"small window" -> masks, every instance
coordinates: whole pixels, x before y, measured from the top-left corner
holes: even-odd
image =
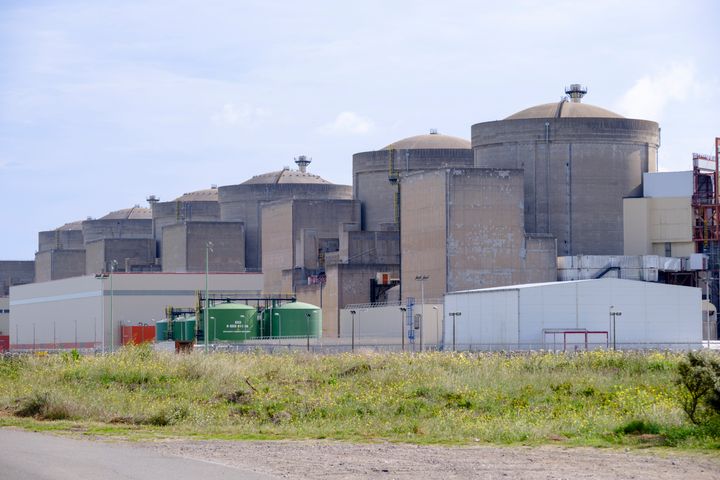
[[[672,255],[672,253],[671,242],[665,242],[664,247],[665,251],[664,255],[667,257],[671,257]]]

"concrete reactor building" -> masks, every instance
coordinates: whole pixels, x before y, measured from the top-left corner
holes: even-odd
[[[245,233],[245,267],[249,270],[256,270],[262,268],[261,225],[261,209],[263,204],[272,201],[292,199],[321,200],[352,200],[352,187],[347,185],[337,185],[307,171],[307,166],[311,163],[311,159],[305,156],[299,156],[296,160],[299,170],[284,169],[256,176],[238,185],[221,186],[218,191],[221,221],[243,222]]]
[[[396,230],[399,222],[399,176],[414,171],[454,167],[473,167],[473,157],[469,141],[453,136],[439,134],[436,130],[431,130],[430,134],[412,136],[395,142],[379,150],[353,154],[353,197],[362,203],[362,230],[369,231]]]
[[[566,89],[569,99],[528,108],[499,121],[479,123],[472,126],[472,147],[476,167],[524,169],[525,191],[525,229],[530,232],[551,234],[557,238],[558,255],[595,254],[623,254],[623,198],[643,196],[642,174],[657,171],[657,153],[660,132],[657,122],[629,119],[607,110],[580,102],[587,90],[576,83]]]

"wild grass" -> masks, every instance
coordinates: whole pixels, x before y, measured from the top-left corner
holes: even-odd
[[[135,434],[213,438],[322,438],[361,441],[390,441],[457,444],[487,442],[496,444],[645,445],[708,449],[720,449],[720,423],[697,426],[688,422],[680,404],[676,370],[682,356],[674,353],[627,353],[603,351],[572,354],[463,354],[459,353],[310,355],[306,354],[267,355],[263,353],[174,355],[136,346],[107,356],[77,356],[17,357],[0,359],[0,423],[53,428],[77,428],[79,424],[96,433]]]

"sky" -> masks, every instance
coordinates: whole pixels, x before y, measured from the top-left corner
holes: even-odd
[[[582,83],[589,91],[584,101],[630,117],[657,121],[662,128],[659,167],[666,171],[691,169],[691,153],[712,153],[715,137],[720,135],[720,3],[713,1],[454,1],[381,1],[111,0],[0,0],[0,260],[34,259],[39,231],[140,204],[152,193],[165,202],[190,191],[243,182],[254,175],[293,165],[293,158],[303,153],[313,158],[309,170],[335,183],[351,184],[352,153],[378,149],[397,140],[434,130],[469,139],[471,124],[503,118],[535,104],[559,101],[567,84]]]

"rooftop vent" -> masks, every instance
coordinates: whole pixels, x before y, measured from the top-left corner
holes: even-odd
[[[581,103],[582,98],[587,94],[587,88],[579,84],[571,84],[570,86],[565,88],[565,93],[570,97],[570,101],[574,103]]]
[[[152,205],[153,204],[159,202],[160,199],[154,195],[149,195],[146,199],[147,202]]]
[[[438,130],[435,128],[431,128],[429,132],[430,135],[436,135],[438,134]]]
[[[297,164],[300,171],[301,172],[305,173],[308,165],[311,163],[312,159],[304,155],[299,155],[299,156],[295,158],[295,163]]]
[[[216,189],[218,188],[217,184],[211,184],[211,189]]]

